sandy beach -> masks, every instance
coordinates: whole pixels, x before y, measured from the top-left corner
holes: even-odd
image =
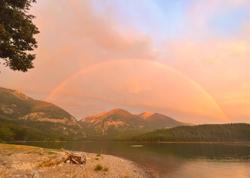
[[[20,145],[0,144],[0,177],[7,178],[11,177],[34,178],[39,178],[48,177],[52,178],[56,177],[73,178],[136,178],[146,178],[151,177],[145,170],[134,163],[130,161],[117,157],[109,155],[102,155],[98,154],[81,152],[80,154],[85,154],[86,158],[86,164],[80,165],[76,165],[68,163],[65,163],[61,161],[65,154],[65,150],[57,150],[47,149],[36,147],[26,146]],[[76,153],[80,152],[73,152]]]

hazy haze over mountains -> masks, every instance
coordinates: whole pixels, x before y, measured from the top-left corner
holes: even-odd
[[[86,117],[78,121],[69,113],[63,109],[53,104],[31,98],[15,90],[0,88],[0,141],[31,140],[68,140],[91,139],[130,139],[135,136],[138,136],[138,140],[146,140],[155,141],[159,140],[168,141],[220,141],[224,139],[227,140],[248,140],[250,132],[249,124],[234,124],[214,125],[192,126],[187,126],[188,124],[181,122],[162,114],[149,112],[144,112],[135,114],[119,108]]]
[[[33,99],[15,90],[0,88],[0,117],[1,123],[0,130],[0,134],[3,140],[17,140],[56,139],[58,140],[84,138],[86,136],[89,138],[96,138],[98,137],[110,139],[118,138],[122,138],[162,128],[168,128],[183,125],[184,124],[169,117],[156,113],[152,113],[146,112],[138,114],[132,114],[125,110],[121,109],[114,109],[110,111],[91,116],[78,121],[69,113],[63,109],[53,104],[46,102]]]
[[[83,127],[87,130],[91,130],[92,135],[103,137],[114,138],[120,138],[150,131],[157,129],[165,128],[169,128],[184,125],[186,124],[175,120],[162,114],[145,112],[138,114],[133,114],[125,110],[121,109],[113,109],[113,110],[84,118],[80,121]]]

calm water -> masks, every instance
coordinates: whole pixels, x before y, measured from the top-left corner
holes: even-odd
[[[45,143],[37,142],[27,143],[27,144],[32,145],[50,148],[63,148],[71,150],[91,152],[115,155],[116,156],[122,157],[135,162],[151,171],[156,176],[162,178],[166,177],[167,178],[250,178],[250,144],[209,144],[179,143],[145,144],[141,147],[133,145],[133,143],[105,142],[51,142]]]

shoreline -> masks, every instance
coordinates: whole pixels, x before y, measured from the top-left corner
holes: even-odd
[[[65,150],[60,150],[43,148],[31,146],[18,145],[10,144],[4,144],[0,143],[0,177],[6,178],[11,177],[19,176],[20,177],[64,177],[95,178],[108,177],[135,178],[149,178],[153,176],[146,169],[139,165],[131,161],[116,156],[82,152],[74,151],[69,152],[76,153],[82,153],[86,155],[86,164],[80,165],[73,164],[61,162],[57,162],[65,155]]]
[[[23,141],[19,140],[21,141],[2,142],[0,142],[0,144],[6,144],[31,143],[41,142],[48,143],[56,143],[73,142],[106,142],[123,143],[140,144],[178,144],[237,144],[246,145],[250,145],[250,142],[246,141],[208,141],[136,141],[118,140],[79,140],[65,140],[67,141],[59,140],[51,140],[37,141],[39,140],[33,141]]]

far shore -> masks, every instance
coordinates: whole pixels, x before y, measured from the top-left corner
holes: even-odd
[[[0,177],[6,178],[11,177],[66,177],[73,178],[71,177],[88,178],[99,178],[104,177],[109,178],[113,177],[126,178],[148,178],[152,177],[145,169],[137,165],[133,162],[125,159],[109,155],[97,154],[93,153],[73,152],[74,153],[78,153],[85,154],[87,159],[86,164],[80,165],[76,165],[68,163],[60,162],[59,161],[65,154],[65,150],[46,149],[38,147],[28,146],[9,144],[0,144]]]
[[[47,143],[52,142],[50,143],[71,142],[106,142],[123,143],[140,144],[178,144],[237,144],[246,145],[250,145],[250,142],[238,141],[141,141],[123,140],[63,140],[39,140],[32,141],[26,140],[28,141],[22,140],[18,140],[20,141],[15,141],[5,142],[3,142],[8,144],[22,143],[43,142]]]

